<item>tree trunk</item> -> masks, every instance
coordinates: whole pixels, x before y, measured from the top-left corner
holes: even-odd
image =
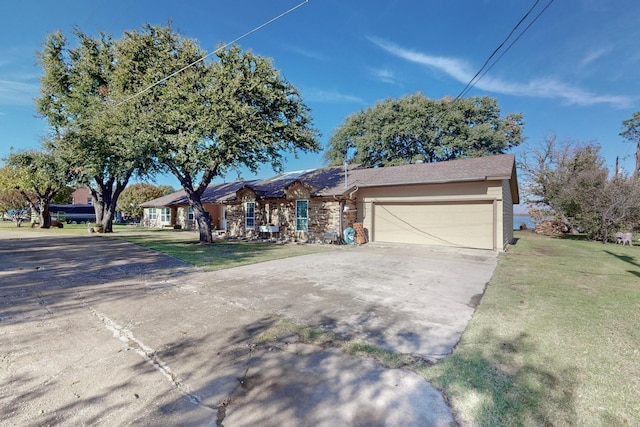
[[[39,206],[39,218],[40,228],[43,228],[47,229],[51,227],[51,215],[50,215],[48,203],[44,201],[40,201]]]
[[[186,193],[189,201],[189,205],[192,207],[194,215],[199,231],[199,239],[200,243],[212,243],[213,241],[210,215],[207,213],[202,204],[201,197],[214,176],[218,175],[218,169],[208,169],[204,171],[199,185],[194,190],[193,181],[193,177],[189,174],[181,174],[179,168],[174,165],[168,165],[169,169],[178,179]]]
[[[212,243],[213,241],[211,223],[210,215],[206,211],[203,206],[200,197],[193,194],[189,196],[190,202],[190,206],[192,207],[196,221],[198,225],[199,233],[199,239],[200,243]]]
[[[635,158],[635,166],[634,177],[639,178],[640,176],[640,139],[637,143]]]
[[[98,199],[100,200],[95,200],[94,209],[96,216],[96,224],[101,224],[106,234],[113,231],[112,227],[113,223],[113,218],[114,214],[109,205],[105,203],[103,199]]]
[[[94,200],[94,210],[96,214],[96,223],[101,224],[103,227],[105,233],[113,232],[113,222],[116,210],[117,203],[117,199],[128,183],[128,178],[121,181],[117,181],[113,178],[106,182],[100,182],[96,180],[98,190],[90,189]]]

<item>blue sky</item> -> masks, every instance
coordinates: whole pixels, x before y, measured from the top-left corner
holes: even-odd
[[[430,98],[458,95],[495,49],[530,8],[536,0],[460,0],[454,1],[366,0],[310,0],[296,10],[238,42],[242,48],[273,59],[275,67],[300,90],[306,104],[311,107],[315,125],[322,132],[321,143],[326,144],[333,130],[349,115],[387,98],[395,98],[420,91]],[[467,95],[496,97],[503,111],[524,113],[526,144],[536,144],[552,133],[562,140],[597,141],[611,170],[617,155],[626,171],[633,170],[635,145],[620,138],[621,122],[640,110],[640,24],[640,3],[636,0],[555,0]],[[38,95],[40,71],[35,54],[48,33],[59,30],[70,36],[75,25],[88,34],[105,31],[119,38],[125,30],[137,28],[146,23],[164,24],[171,20],[172,26],[184,35],[198,40],[202,48],[211,52],[219,43],[234,39],[301,3],[297,1],[236,0],[232,1],[200,0],[178,2],[174,0],[23,0],[3,3],[0,18],[0,158],[8,155],[10,145],[16,149],[37,148],[46,130],[45,121],[36,117],[33,99]],[[322,153],[288,159],[287,171],[324,166]],[[517,34],[550,2],[541,0]],[[170,177],[158,177],[157,183],[178,186],[177,180]],[[265,167],[258,177],[271,176],[272,171]],[[245,172],[243,178],[254,178]]]

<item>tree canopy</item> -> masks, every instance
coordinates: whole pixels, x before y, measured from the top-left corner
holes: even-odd
[[[554,137],[549,137],[540,145],[531,147],[524,152],[519,163],[519,168],[522,174],[526,202],[535,206],[548,208],[550,213],[565,221],[573,227],[584,230],[590,238],[606,242],[613,232],[635,226],[640,219],[640,184],[635,177],[619,173],[610,176],[600,152],[600,147],[594,143],[558,143]]]
[[[3,175],[3,180],[8,187],[18,192],[24,201],[39,218],[41,228],[50,228],[51,220],[49,212],[49,205],[60,192],[66,197],[68,190],[67,184],[73,180],[72,168],[66,160],[57,153],[34,150],[20,152],[12,153],[7,157]]]
[[[325,157],[329,164],[356,163],[371,167],[411,163],[416,161],[433,162],[501,153],[524,142],[522,134],[524,124],[522,114],[510,113],[501,118],[497,100],[487,97],[473,97],[454,100],[448,98],[433,100],[419,93],[397,99],[389,99],[379,102],[375,106],[351,115],[332,134]]]
[[[620,134],[624,138],[631,142],[636,144],[635,164],[634,177],[640,177],[640,112],[635,112],[631,118],[624,120],[622,124],[623,130]]]
[[[282,170],[285,152],[314,151],[319,149],[308,108],[302,101],[296,88],[280,76],[270,60],[233,46],[215,50],[217,61],[209,63],[202,60],[207,54],[198,47],[195,41],[183,37],[168,27],[145,26],[139,31],[128,32],[120,45],[119,67],[118,72],[127,77],[125,88],[134,96],[141,88],[150,87],[156,81],[178,70],[183,70],[137,97],[134,102],[144,113],[145,134],[154,141],[154,158],[158,169],[168,172],[176,176],[187,195],[200,231],[200,241],[211,242],[211,228],[201,201],[201,196],[214,177],[220,176],[230,170],[245,167],[254,172],[263,164],[269,164],[277,171]]]
[[[143,209],[140,205],[145,202],[151,200],[173,193],[174,189],[170,186],[157,186],[146,183],[138,183],[128,186],[123,190],[118,200],[117,210],[128,218],[141,219],[143,216]]]
[[[211,231],[200,197],[213,178],[233,169],[245,167],[254,172],[265,162],[278,171],[283,168],[284,152],[315,151],[319,149],[309,110],[303,102],[296,88],[280,76],[270,60],[233,46],[215,50],[216,61],[206,61],[209,55],[199,47],[196,41],[182,36],[168,26],[145,25],[140,30],[128,31],[119,41],[104,33],[92,38],[78,30],[74,32],[79,46],[70,49],[63,34],[55,33],[49,36],[39,56],[44,70],[41,93],[37,101],[38,111],[48,120],[53,132],[51,149],[61,152],[74,163],[81,182],[88,184],[96,201],[96,216],[109,232],[118,198],[132,176],[150,177],[159,172],[167,172],[176,176],[187,194],[200,230],[200,241],[212,241]]]

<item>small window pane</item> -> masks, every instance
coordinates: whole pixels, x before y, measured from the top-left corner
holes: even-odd
[[[170,208],[162,208],[161,211],[161,219],[160,217],[161,222],[169,222],[171,221]]]
[[[297,200],[296,203],[296,231],[308,231],[308,200]]]
[[[248,202],[247,201],[246,206],[245,227],[248,229],[254,229],[255,227],[255,202]]]

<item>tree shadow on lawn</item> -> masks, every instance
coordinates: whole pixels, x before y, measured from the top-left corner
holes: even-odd
[[[541,426],[564,425],[575,425],[577,421],[574,391],[578,383],[578,373],[576,368],[566,367],[555,370],[544,366],[556,366],[553,360],[537,362],[527,362],[527,354],[537,351],[527,334],[523,333],[512,339],[501,339],[490,329],[485,329],[480,335],[473,338],[477,344],[462,341],[453,354],[434,368],[435,376],[427,375],[452,401],[455,410],[468,422],[474,425],[537,425]]]
[[[335,248],[328,245],[321,248],[310,245],[299,245],[281,242],[267,241],[216,240],[212,243],[202,244],[196,240],[188,239],[167,239],[163,236],[143,237],[122,237],[122,238],[137,245],[161,252],[208,270],[216,270],[272,260],[307,254]]]
[[[606,253],[622,261],[630,264],[636,267],[640,267],[640,263],[637,261],[635,256],[623,255],[611,252],[612,251],[603,251]],[[636,272],[630,271],[631,273],[636,274]]]
[[[581,241],[599,243],[602,243],[590,240],[586,234],[560,234],[552,237],[563,240]]]

